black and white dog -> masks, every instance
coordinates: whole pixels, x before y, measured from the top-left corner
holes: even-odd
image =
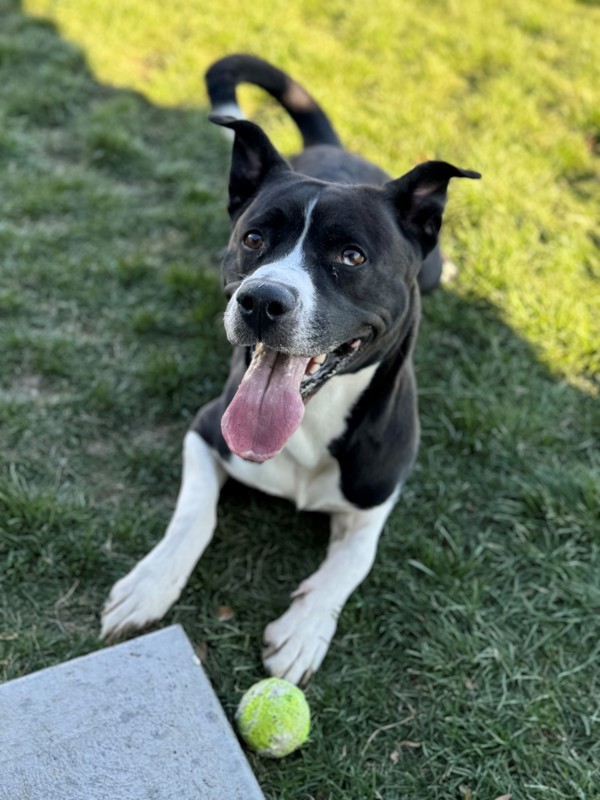
[[[237,54],[218,61],[206,73],[207,86],[215,114],[213,122],[235,132],[229,187],[229,210],[233,228],[223,267],[226,297],[225,330],[234,348],[230,375],[222,395],[200,410],[184,440],[182,483],[174,514],[163,539],[113,588],[103,612],[102,635],[114,636],[160,619],[177,599],[193,569],[214,534],[219,491],[228,476],[270,494],[289,498],[297,507],[331,514],[331,538],[326,559],[317,571],[295,589],[290,609],[265,629],[263,661],[268,672],[296,683],[307,681],[324,659],[345,601],[368,573],[374,561],[379,536],[415,460],[419,439],[416,390],[412,358],[420,315],[420,292],[436,285],[443,265],[437,243],[449,180],[454,177],[477,178],[481,175],[438,161],[425,162],[395,181],[370,163],[345,151],[325,114],[305,90],[279,70],[257,58]],[[268,91],[290,114],[303,135],[304,151],[288,163],[258,126],[243,119],[236,102],[236,85],[251,82]]]

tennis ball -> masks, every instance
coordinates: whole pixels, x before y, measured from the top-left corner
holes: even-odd
[[[260,681],[252,686],[242,697],[236,713],[236,720],[240,734],[247,744],[260,755],[276,758],[282,758],[300,747],[308,738],[310,727],[310,709],[302,691],[292,683],[278,678],[269,678]]]

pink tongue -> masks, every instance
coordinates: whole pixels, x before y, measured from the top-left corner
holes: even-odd
[[[247,460],[261,462],[275,457],[299,426],[304,414],[304,405],[300,393],[300,385],[310,358],[290,356],[258,345],[250,365],[234,397],[222,418],[221,427],[224,438],[230,450],[235,454]]]

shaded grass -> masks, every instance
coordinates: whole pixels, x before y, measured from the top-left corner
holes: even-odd
[[[109,588],[162,535],[177,491],[180,439],[198,406],[218,393],[227,372],[228,348],[222,333],[218,254],[227,238],[224,198],[228,150],[197,107],[199,74],[212,58],[246,46],[249,34],[260,35],[263,52],[314,88],[350,146],[398,173],[423,156],[438,155],[485,172],[484,183],[453,190],[445,232],[446,246],[462,267],[458,284],[427,299],[417,357],[424,439],[418,466],[387,528],[373,573],[348,604],[330,654],[308,692],[315,719],[310,746],[280,764],[250,758],[267,795],[274,798],[428,797],[598,798],[598,736],[599,487],[597,191],[597,60],[592,59],[599,10],[583,3],[476,4],[468,9],[438,1],[435,14],[416,14],[402,4],[373,13],[362,5],[297,3],[275,21],[261,3],[227,12],[244,23],[224,26],[221,14],[199,2],[182,11],[152,3],[53,3],[52,13],[67,35],[84,44],[96,76],[127,89],[99,84],[78,47],[63,40],[49,22],[25,16],[17,3],[0,0],[0,62],[2,69],[0,204],[0,667],[6,680],[97,648],[97,613]],[[262,675],[258,646],[264,625],[286,608],[290,589],[320,563],[327,538],[327,521],[233,485],[226,487],[217,536],[167,621],[185,625],[230,716],[243,690]],[[247,92],[246,105],[287,150],[295,142],[290,127],[255,93]],[[218,605],[232,607],[234,619],[219,621]],[[38,0],[27,8],[48,13],[50,7]]]

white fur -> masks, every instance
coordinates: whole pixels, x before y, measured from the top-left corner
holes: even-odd
[[[223,103],[213,108],[212,113],[216,115],[232,117],[236,119],[245,119],[245,116],[238,104],[234,102],[229,103]]]
[[[196,433],[190,431],[185,435],[184,444],[182,482],[174,514],[163,538],[146,557],[141,560],[130,573],[115,584],[102,612],[102,636],[116,636],[131,628],[136,629],[162,617],[178,598],[193,569],[212,537],[216,523],[216,508],[220,490],[225,480],[225,474],[209,447]]]
[[[212,113],[216,115],[227,117],[231,117],[242,120],[246,118],[240,107],[237,103],[232,102],[230,103],[224,103],[213,108]],[[227,140],[232,142],[235,137],[235,132],[229,128],[221,127],[220,130]]]
[[[297,324],[294,336],[289,346],[293,352],[308,352],[313,347],[314,333],[313,321],[315,317],[316,291],[310,274],[306,267],[304,248],[304,242],[310,226],[313,211],[318,199],[314,198],[307,206],[303,231],[290,252],[281,259],[264,265],[246,277],[231,298],[227,306],[224,317],[225,329],[230,342],[237,345],[236,329],[240,321],[237,294],[245,285],[246,281],[255,281],[260,280],[277,282],[295,290],[301,307],[297,314]]]

